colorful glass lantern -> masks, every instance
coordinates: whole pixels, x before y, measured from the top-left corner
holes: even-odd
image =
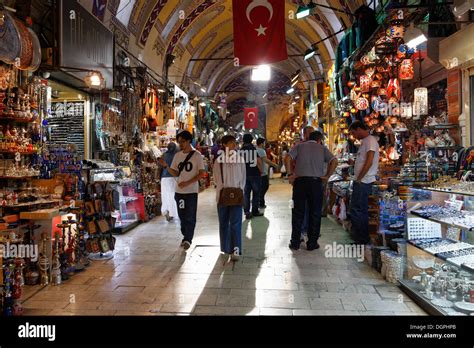
[[[402,80],[412,80],[414,77],[414,68],[413,61],[410,59],[405,59],[401,62],[399,72],[399,78]]]
[[[405,33],[405,27],[401,24],[395,23],[397,24],[393,24],[388,30],[387,28],[386,34],[388,37],[392,39],[397,38],[403,38],[403,37]]]
[[[369,76],[364,74],[360,76],[360,91],[364,93],[369,92],[370,88],[370,86],[371,80]]]
[[[365,98],[361,97],[357,99],[356,104],[356,108],[359,110],[367,110],[369,107],[369,101]]]
[[[413,114],[419,116],[428,114],[428,89],[424,87],[415,88],[414,95]]]

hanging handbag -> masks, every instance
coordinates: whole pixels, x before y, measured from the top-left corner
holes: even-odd
[[[224,207],[229,206],[243,206],[244,197],[243,196],[243,192],[241,188],[227,188],[223,187],[221,190],[219,198],[219,205]],[[222,184],[224,185],[223,163],[220,163],[221,174]]]

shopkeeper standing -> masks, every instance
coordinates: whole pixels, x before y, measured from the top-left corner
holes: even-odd
[[[360,121],[356,121],[350,126],[349,130],[353,137],[361,141],[361,144],[358,151],[354,169],[354,174],[353,191],[351,199],[350,217],[352,224],[352,232],[355,243],[360,244],[368,244],[370,240],[368,227],[368,221],[369,217],[368,212],[369,196],[372,191],[372,185],[376,180],[376,176],[378,172],[379,156],[379,145],[376,137],[370,135],[368,127]]]
[[[176,154],[170,167],[164,160],[160,160],[160,164],[174,176],[178,178],[178,183],[176,189],[175,199],[177,204],[178,214],[181,221],[181,231],[184,237],[182,241],[181,246],[186,250],[190,248],[193,239],[196,222],[196,216],[198,199],[199,185],[199,180],[205,173],[204,161],[201,154],[192,147],[191,144],[193,137],[191,133],[187,131],[183,131],[177,135],[177,141],[180,147],[181,151]]]

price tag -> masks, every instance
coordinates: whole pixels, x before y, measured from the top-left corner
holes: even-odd
[[[21,154],[18,152],[16,152],[15,155],[15,161],[17,162],[21,162]]]
[[[448,208],[458,211],[461,211],[463,206],[463,201],[459,200],[448,200],[446,201],[445,202],[445,207]]]

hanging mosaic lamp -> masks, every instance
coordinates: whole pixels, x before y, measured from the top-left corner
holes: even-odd
[[[371,80],[369,76],[364,74],[360,76],[360,88],[362,93],[366,93],[369,92],[370,88],[370,86]]]
[[[413,114],[419,116],[428,114],[428,89],[424,87],[420,87],[415,89],[414,93],[414,97]]]
[[[355,105],[358,110],[367,110],[369,107],[369,101],[365,98],[362,97],[358,98]]]
[[[410,59],[404,59],[401,63],[399,73],[399,78],[402,80],[412,80],[414,77],[414,68],[413,61]]]

